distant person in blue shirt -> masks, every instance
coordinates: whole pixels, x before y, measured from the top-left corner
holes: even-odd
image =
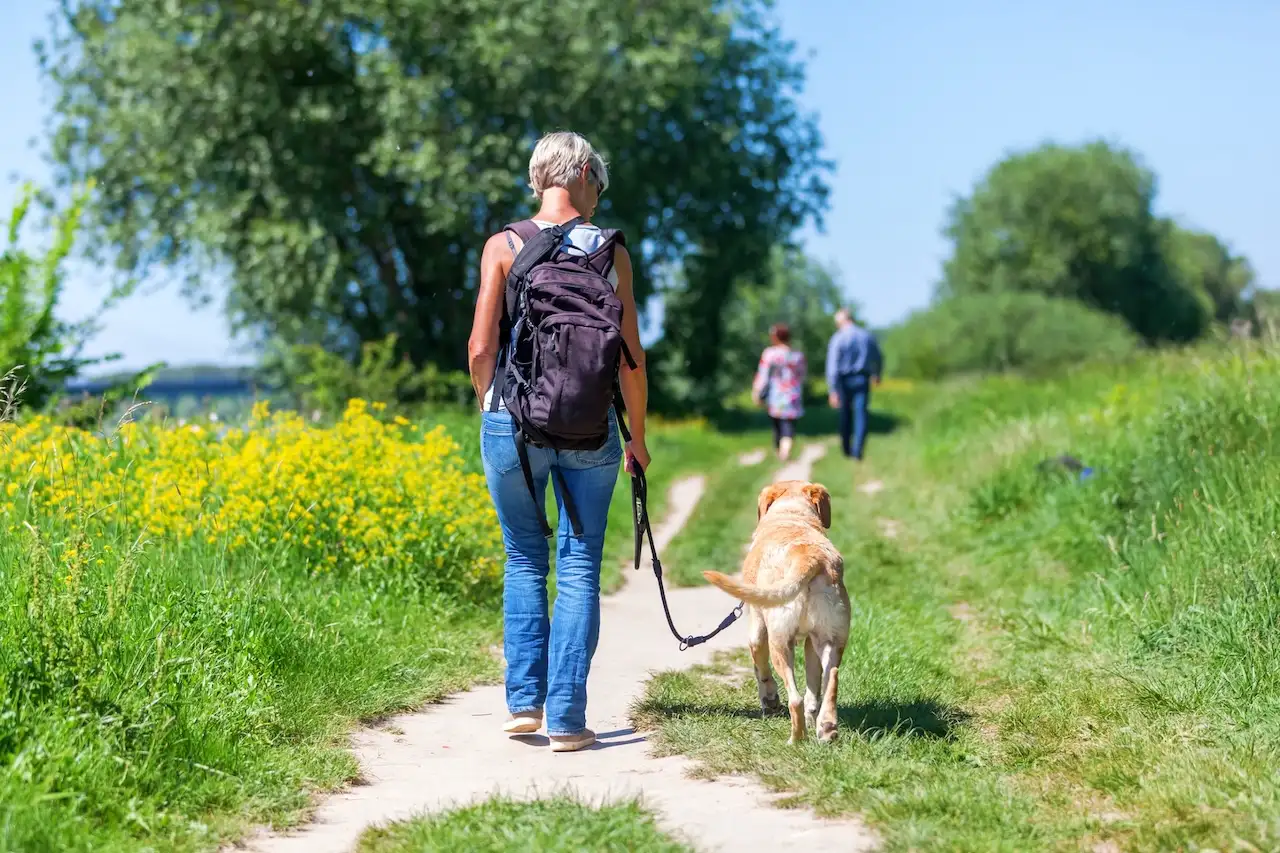
[[[826,379],[828,384],[830,405],[840,412],[839,428],[843,452],[847,457],[862,460],[867,430],[870,386],[881,382],[882,355],[876,338],[867,330],[857,325],[848,309],[840,308],[835,315],[837,329],[829,343],[826,364]]]

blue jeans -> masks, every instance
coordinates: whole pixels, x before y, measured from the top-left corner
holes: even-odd
[[[862,460],[868,425],[869,377],[862,375],[840,376],[837,392],[839,399],[839,428],[843,453],[858,460]]]
[[[514,440],[514,421],[507,412],[482,413],[481,452],[487,483],[500,522],[507,558],[504,580],[504,627],[505,683],[508,708],[512,713],[545,709],[548,735],[573,735],[586,728],[587,678],[598,640],[600,616],[600,575],[609,506],[617,480],[622,451],[615,422],[611,417],[609,439],[596,451],[559,451],[527,446],[539,502],[544,500],[548,478],[552,481],[559,511],[554,619],[549,618],[547,583],[550,568],[548,540],[542,534],[537,507],[524,479]],[[550,477],[553,467],[560,471],[580,517],[582,537],[574,537],[566,514],[559,477]]]

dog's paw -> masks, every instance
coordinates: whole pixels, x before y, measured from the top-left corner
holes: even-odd
[[[832,743],[836,740],[838,735],[836,722],[827,721],[822,723],[817,729],[818,735],[818,740],[822,743]]]

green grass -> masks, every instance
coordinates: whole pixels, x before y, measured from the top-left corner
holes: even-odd
[[[105,553],[75,576],[23,542],[0,542],[0,711],[0,849],[29,851],[206,850],[237,834],[247,822],[296,820],[310,790],[332,788],[352,778],[357,769],[341,738],[352,723],[418,705],[498,674],[496,661],[484,650],[497,631],[494,617],[439,600],[373,592],[367,585],[304,577],[267,559],[236,561],[199,546]]]
[[[688,853],[692,849],[665,836],[655,827],[652,817],[635,802],[592,808],[565,796],[524,803],[499,798],[432,817],[422,817],[365,832],[357,848],[357,853],[451,853],[456,850],[471,853],[525,853],[531,851],[550,853],[577,853],[581,851],[627,851],[631,853]]]
[[[1280,845],[1280,716],[1280,580],[1280,437],[1280,364],[1261,352],[1226,356],[1173,355],[1137,361],[1120,378],[1084,368],[1053,382],[1000,378],[876,395],[878,413],[910,426],[872,437],[870,461],[855,475],[837,455],[820,462],[813,476],[830,487],[854,605],[852,642],[843,667],[840,743],[787,747],[784,722],[758,719],[745,654],[728,655],[708,670],[657,677],[639,711],[641,722],[659,726],[661,748],[696,755],[710,772],[748,771],[824,812],[863,815],[880,829],[890,849],[984,850],[1085,849],[1106,842],[1123,849],[1272,849]],[[0,549],[0,849],[35,851],[211,850],[256,822],[291,823],[302,816],[310,791],[336,788],[356,773],[342,737],[356,723],[420,704],[498,674],[487,647],[498,633],[499,608],[325,577],[310,579],[264,555],[232,559],[213,545],[117,547],[73,574],[25,540],[9,538]],[[752,414],[714,431],[700,424],[653,425],[652,514],[660,519],[671,483],[698,470],[708,475],[708,491],[693,522],[662,556],[675,578],[695,583],[705,568],[735,569],[755,517],[755,494],[777,465],[737,466],[737,454],[769,443]],[[496,802],[371,833],[362,849],[684,849],[662,839],[635,804],[594,810],[559,799],[532,805]],[[615,586],[631,555],[629,484],[621,475],[610,519],[604,586]],[[1036,472],[1035,462],[1068,450],[1100,471],[1085,484]],[[439,415],[478,465],[478,417]],[[885,480],[886,490],[869,497],[854,487],[871,476]],[[803,443],[829,427],[821,413]]]
[[[862,815],[880,830],[890,850],[1275,849],[1280,845],[1280,653],[1280,503],[1280,362],[1263,352],[1153,356],[1129,367],[1121,377],[1086,368],[1049,383],[1006,378],[923,389],[896,399],[914,426],[877,442],[861,479],[881,477],[887,488],[873,497],[860,493],[832,459],[819,464],[814,475],[831,487],[836,509],[832,537],[846,554],[846,577],[853,598],[852,637],[842,670],[841,741],[829,749],[813,743],[787,748],[785,722],[755,718],[755,690],[745,654],[730,655],[712,669],[732,675],[729,684],[699,673],[665,674],[654,681],[638,713],[642,723],[659,726],[662,749],[695,755],[710,772],[748,771],[824,812]],[[1088,481],[1037,471],[1036,462],[1062,452],[1074,453],[1099,471]]]

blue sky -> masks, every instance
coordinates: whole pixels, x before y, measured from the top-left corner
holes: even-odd
[[[1215,233],[1253,261],[1263,285],[1280,288],[1280,2],[1273,0],[1087,0],[1023,2],[916,0],[779,0],[778,13],[785,31],[811,59],[804,104],[818,114],[830,156],[839,163],[824,234],[806,232],[806,243],[816,256],[839,266],[846,289],[873,324],[890,323],[927,302],[947,248],[939,233],[947,204],[1004,153],[1051,139],[1068,143],[1101,136],[1135,148],[1160,177],[1159,209]],[[94,351],[122,351],[127,365],[237,360],[217,310],[191,311],[173,291],[142,295],[108,315]],[[42,180],[47,174],[39,155],[25,143],[40,130],[45,106],[29,43],[43,32],[50,4],[29,0],[1,0],[6,6],[0,38],[0,177],[0,210],[7,210],[15,188],[6,181],[11,172]],[[71,318],[91,312],[104,295],[92,276],[79,270],[70,283],[65,313]]]

